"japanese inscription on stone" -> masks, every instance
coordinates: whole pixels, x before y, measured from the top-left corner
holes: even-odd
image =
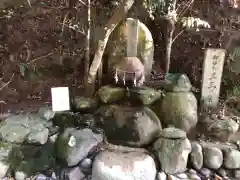
[[[205,105],[209,107],[213,107],[213,108],[217,106],[219,97],[221,81],[222,74],[225,57],[226,52],[225,49],[214,49],[210,48],[205,51],[205,56],[203,70],[202,89],[201,99]]]

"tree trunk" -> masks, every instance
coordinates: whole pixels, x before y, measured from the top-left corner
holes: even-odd
[[[90,62],[90,37],[91,21],[91,0],[88,0],[88,11],[87,16],[88,20],[87,29],[86,38],[85,42],[86,40],[85,51],[85,67],[84,82],[85,88],[87,88],[88,82],[88,77]],[[87,92],[86,90],[85,92]]]
[[[166,33],[166,44],[165,59],[165,74],[169,73],[171,58],[171,52],[173,40],[173,35],[175,28],[173,20],[169,19],[166,20],[168,21],[167,24],[168,22]]]
[[[134,0],[123,0],[125,1],[121,4],[119,6],[114,12],[107,25],[105,26],[104,31],[104,37],[100,40],[98,42],[97,50],[96,50],[94,58],[89,71],[88,78],[88,84],[87,91],[89,94],[93,94],[95,90],[95,84],[97,72],[102,60],[103,53],[104,53],[107,42],[109,37],[112,32],[116,27],[124,18],[129,10],[132,6],[134,2]]]

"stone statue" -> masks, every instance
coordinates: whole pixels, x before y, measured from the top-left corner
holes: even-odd
[[[115,74],[114,79],[115,77],[115,82],[117,83],[119,82],[125,86],[125,85],[129,85],[140,86],[144,83],[145,79],[144,70],[144,66],[140,59],[136,57],[126,57],[118,61],[120,62],[116,64],[115,69]]]
[[[111,36],[109,40],[108,47],[108,51],[110,55],[108,62],[108,69],[110,70],[109,75],[114,77],[116,83],[126,86],[126,85],[141,86],[144,82],[150,76],[152,68],[153,61],[154,45],[151,33],[145,25],[137,19],[128,18],[118,26],[114,31]]]

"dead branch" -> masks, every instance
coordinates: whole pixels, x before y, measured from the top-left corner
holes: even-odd
[[[124,0],[124,2],[120,4],[118,8],[114,11],[113,15],[110,19],[107,25],[105,26],[104,31],[105,32],[103,38],[98,41],[98,44],[93,61],[90,68],[88,76],[88,84],[87,91],[92,94],[94,94],[93,93],[95,89],[95,84],[97,72],[102,60],[103,53],[104,53],[107,42],[109,37],[112,32],[116,27],[125,17],[127,13],[132,6],[134,2],[134,0]]]
[[[25,64],[29,64],[28,65],[33,63],[40,59],[42,59],[50,56],[56,52],[51,52],[47,54],[36,58],[31,60],[27,63]]]
[[[73,30],[80,33],[80,34],[85,35],[85,32],[80,30],[79,29],[77,26],[73,26],[67,25],[63,23],[58,23],[61,25]]]
[[[182,36],[182,33],[186,30],[182,30],[173,38],[172,42],[174,42],[181,34]]]

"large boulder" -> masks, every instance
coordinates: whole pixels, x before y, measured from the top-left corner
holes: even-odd
[[[120,145],[137,146],[141,146],[146,145],[150,143],[154,140],[161,129],[161,123],[159,119],[153,111],[146,107],[137,107],[114,105],[107,105],[102,107],[98,110],[98,114],[101,118],[100,117],[99,125],[104,131],[107,138],[111,143]]]
[[[188,132],[193,128],[195,127],[198,121],[197,110],[197,102],[196,98],[193,93],[189,92],[167,92],[162,100],[159,108],[157,109],[159,110],[158,114],[161,118],[162,119],[164,124],[167,125],[173,125],[177,128],[179,128],[187,132]]]
[[[72,128],[66,128],[64,132],[59,136],[55,143],[57,157],[69,166],[74,166],[78,164],[82,159],[86,158],[91,149],[100,143],[103,139],[102,134],[98,134],[93,132],[92,130],[87,128],[79,130]]]
[[[238,123],[230,117],[226,116],[220,118],[216,116],[217,117],[211,116],[207,116],[202,122],[203,125],[206,133],[207,133],[207,135],[219,141],[225,142],[228,141],[229,138],[238,131],[239,127],[239,123]]]
[[[160,136],[154,144],[154,151],[155,151],[161,166],[162,171],[166,173],[171,174],[181,173],[185,171],[187,166],[188,158],[188,156],[191,151],[191,144],[189,140],[187,139],[186,134],[185,132],[181,130],[176,128],[170,127],[171,128],[166,128],[162,130]]]
[[[125,153],[118,151],[103,151],[97,155],[93,163],[92,176],[91,180],[134,180],[138,179],[145,180],[155,180],[156,174],[156,168],[154,160],[152,157],[144,153],[140,152],[125,152]]]

